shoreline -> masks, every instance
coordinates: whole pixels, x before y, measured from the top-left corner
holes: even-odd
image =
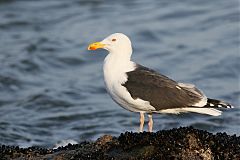
[[[235,160],[240,159],[240,136],[232,135],[228,135],[225,133],[218,133],[214,134],[207,131],[196,129],[192,127],[182,127],[169,130],[162,130],[152,133],[147,132],[137,133],[129,132],[121,133],[119,137],[114,137],[110,135],[105,135],[94,141],[87,141],[72,145],[71,143],[64,147],[60,147],[56,149],[50,149],[37,147],[21,148],[17,146],[10,146],[0,145],[0,159],[6,160],[11,159],[32,159],[36,160],[45,159],[55,159],[59,160],[78,159],[144,159],[181,159],[185,160],[194,159],[231,159]]]

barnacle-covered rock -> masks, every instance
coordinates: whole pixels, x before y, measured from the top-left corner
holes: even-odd
[[[71,160],[80,159],[85,159],[83,160],[92,159],[106,160],[115,159],[129,159],[133,160],[138,159],[172,159],[195,160],[202,159],[206,160],[211,159],[223,159],[240,160],[240,137],[235,135],[230,136],[225,133],[221,133],[213,134],[206,131],[195,129],[192,127],[180,127],[180,128],[168,130],[164,130],[153,133],[146,132],[140,133],[127,132],[123,133],[118,137],[113,137],[110,135],[104,135],[94,142],[83,142],[79,144],[72,145],[70,144],[64,147],[60,147],[56,149],[49,149],[36,147],[22,148],[11,146],[6,146],[4,145],[0,146],[0,156],[2,160],[15,159],[32,159],[36,160],[45,159]]]

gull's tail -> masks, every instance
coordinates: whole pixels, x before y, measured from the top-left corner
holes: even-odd
[[[189,112],[193,112],[197,113],[210,115],[214,116],[218,116],[221,115],[222,111],[218,110],[220,108],[234,108],[234,106],[230,105],[230,104],[219,100],[213,99],[208,98],[207,100],[207,104],[205,106],[201,107],[194,107],[184,108],[182,109]]]
[[[223,101],[218,100],[214,99],[212,99],[208,98],[207,100],[207,104],[203,107],[206,108],[233,108],[235,107],[230,104]]]

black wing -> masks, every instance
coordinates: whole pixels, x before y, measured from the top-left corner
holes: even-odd
[[[153,70],[147,68],[140,65],[137,65],[136,69],[133,71],[127,72],[128,80],[123,84],[122,85],[127,88],[131,95],[133,99],[139,98],[150,102],[151,105],[157,109],[155,110],[169,109],[187,107],[191,106],[197,103],[202,100],[203,96],[201,92],[196,88],[194,87],[194,91],[193,92],[187,88],[178,85],[178,83],[165,76],[158,73]]]

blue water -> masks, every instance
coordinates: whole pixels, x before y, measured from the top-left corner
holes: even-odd
[[[51,147],[59,141],[70,139],[78,141],[87,140],[93,140],[104,134],[118,135],[125,131],[138,131],[139,117],[138,113],[132,113],[123,109],[113,102],[107,93],[103,81],[102,66],[103,60],[107,53],[106,51],[91,52],[86,50],[89,43],[100,40],[115,32],[123,32],[131,38],[134,49],[133,60],[148,67],[152,68],[178,81],[189,83],[193,83],[206,93],[207,97],[222,99],[235,105],[236,109],[226,110],[222,116],[216,117],[194,114],[169,115],[159,114],[154,116],[154,130],[167,129],[175,127],[191,125],[195,127],[213,132],[225,132],[240,135],[240,53],[239,4],[238,0],[186,0],[182,1],[152,0],[115,1],[105,0],[43,0],[39,1],[31,0],[0,0],[0,144],[27,146],[37,145]]]

